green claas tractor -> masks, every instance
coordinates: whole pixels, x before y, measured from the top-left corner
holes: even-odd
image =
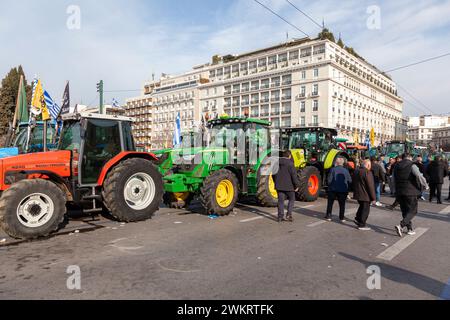
[[[271,140],[270,122],[256,119],[223,117],[208,122],[208,135],[206,147],[182,148],[171,153],[173,165],[164,177],[165,203],[174,207],[186,207],[195,196],[199,196],[202,205],[207,213],[223,216],[228,214],[232,211],[240,196],[248,196],[255,197],[262,206],[277,206],[277,195],[274,185],[271,172],[274,165],[271,153],[279,143],[279,137]]]
[[[350,161],[349,155],[343,150],[336,148],[336,144],[337,131],[333,129],[318,127],[297,127],[293,128],[287,128],[281,129],[281,144],[283,149],[291,151],[298,174],[301,186],[297,195],[299,200],[307,202],[312,202],[317,200],[321,189],[327,182],[326,178],[328,170],[332,168],[337,157],[342,157]]]

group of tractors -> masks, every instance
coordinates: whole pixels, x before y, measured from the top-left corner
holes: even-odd
[[[343,157],[351,161],[346,152],[335,147],[335,140],[337,133],[334,129],[320,128],[297,128],[271,129],[271,123],[263,120],[225,116],[208,122],[201,132],[185,134],[181,145],[173,149],[162,150],[154,153],[137,152],[132,135],[131,126],[132,119],[127,117],[85,113],[78,113],[63,117],[63,127],[56,150],[18,155],[0,159],[0,225],[12,238],[31,239],[48,235],[62,227],[66,219],[66,204],[79,206],[87,213],[107,212],[119,222],[134,222],[150,219],[163,200],[168,207],[187,208],[192,200],[198,199],[207,213],[222,216],[230,214],[240,198],[252,197],[262,206],[273,207],[278,203],[273,177],[277,172],[279,152],[283,150],[291,150],[301,184],[297,199],[310,202],[317,199],[321,189],[326,183],[326,173],[333,165],[337,157]]]

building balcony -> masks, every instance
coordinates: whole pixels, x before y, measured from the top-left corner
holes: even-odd
[[[261,103],[265,103],[269,102],[269,98],[261,98],[261,101],[260,99]]]
[[[282,100],[285,101],[291,100],[291,96],[290,95],[288,96],[284,96],[283,95]]]
[[[284,115],[291,114],[291,109],[285,109],[283,110],[282,111],[283,116]]]
[[[259,73],[260,72],[264,72],[267,71],[267,66],[262,66],[258,68]]]
[[[259,100],[253,100],[252,99],[251,104],[258,104],[259,102]]]
[[[280,101],[280,97],[273,97],[272,99],[271,97],[271,102],[279,102]]]
[[[297,95],[297,99],[300,100],[306,99],[306,94],[304,93],[299,93],[301,94]]]
[[[312,92],[311,95],[311,97],[319,97],[320,95],[320,93],[318,92]]]

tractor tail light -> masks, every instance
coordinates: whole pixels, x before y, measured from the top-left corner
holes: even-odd
[[[72,175],[74,176],[78,176],[79,160],[79,155],[78,150],[75,149],[73,152],[72,161]]]

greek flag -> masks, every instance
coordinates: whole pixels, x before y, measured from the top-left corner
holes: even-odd
[[[181,126],[180,113],[178,113],[176,119],[174,135],[173,142],[173,146],[176,146],[181,144]]]
[[[44,91],[44,96],[47,107],[48,110],[52,118],[55,120],[57,119],[61,109],[61,107],[56,104],[51,97],[47,91]]]
[[[112,107],[114,107],[119,108],[120,106],[119,102],[114,98],[112,100]]]

